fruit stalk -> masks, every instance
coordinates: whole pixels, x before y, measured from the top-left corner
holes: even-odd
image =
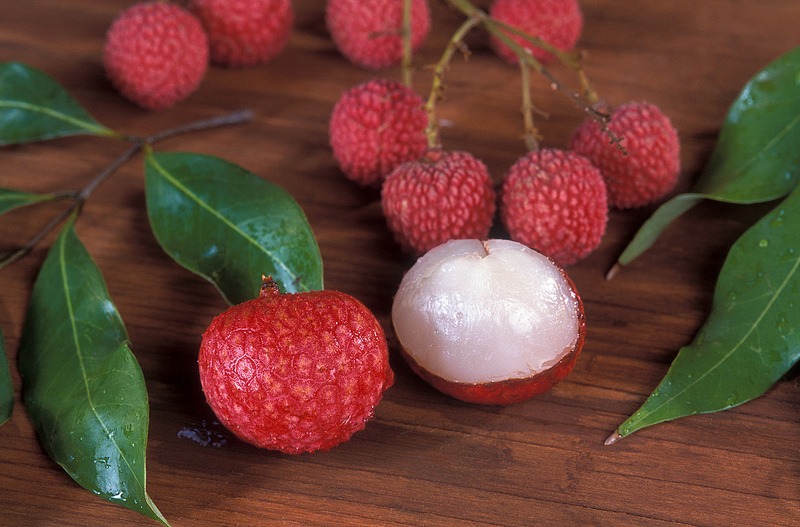
[[[490,34],[496,37],[511,49],[518,58],[522,67],[528,67],[545,77],[553,90],[562,92],[587,114],[604,125],[608,122],[610,116],[596,107],[599,97],[591,86],[588,78],[582,68],[579,54],[564,52],[541,39],[492,18],[484,11],[476,7],[468,0],[446,0],[447,3],[468,17],[477,19]],[[520,45],[512,39],[510,35],[518,36],[535,46],[539,47],[553,54],[562,64],[576,72],[580,86],[579,92],[568,89],[563,83]],[[617,142],[617,138],[611,137]]]
[[[403,84],[412,89],[412,61],[413,53],[411,20],[412,0],[403,0],[403,9],[401,33],[402,41],[402,61],[401,63]]]
[[[443,77],[455,51],[459,49],[466,53],[465,47],[463,45],[463,39],[470,30],[481,23],[481,12],[477,12],[474,16],[469,16],[456,31],[452,36],[439,60],[435,65],[433,69],[433,73],[432,86],[425,106],[425,110],[428,116],[428,125],[426,128],[426,133],[429,149],[437,149],[441,147],[438,135],[438,127],[435,113],[436,103],[441,99],[444,90]]]

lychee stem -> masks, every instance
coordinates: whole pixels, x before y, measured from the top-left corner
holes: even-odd
[[[530,84],[530,68],[524,63],[520,61],[520,66],[522,93],[522,112],[524,124],[524,141],[529,151],[536,151],[539,147],[539,141],[543,138],[535,125],[533,118],[533,112],[534,108],[532,102]]]
[[[411,25],[412,13],[412,0],[403,0],[402,26],[401,30],[402,44],[402,64],[401,62],[403,84],[409,88],[413,88],[412,79],[412,60],[413,56],[412,43],[412,29]]]
[[[157,133],[144,138],[133,136],[127,136],[115,133],[113,137],[129,141],[133,143],[129,148],[102,170],[78,192],[66,192],[55,194],[60,196],[71,197],[73,202],[64,210],[57,215],[22,246],[12,252],[0,255],[0,270],[27,255],[50,233],[72,214],[79,215],[85,201],[92,195],[96,188],[110,177],[124,164],[140,151],[159,141],[176,135],[218,127],[226,125],[238,124],[251,120],[254,113],[248,109],[229,114],[196,121]]]
[[[609,136],[614,143],[619,144],[620,140],[607,127],[611,115],[600,110],[595,106],[600,99],[591,86],[588,78],[582,68],[581,62],[582,54],[565,52],[557,48],[540,38],[531,35],[519,29],[492,18],[485,12],[475,6],[468,0],[444,0],[450,5],[458,10],[467,17],[479,20],[487,31],[509,47],[518,59],[521,65],[525,65],[529,68],[544,76],[550,84],[551,89],[564,93],[569,98],[590,117],[600,122],[603,129]],[[564,65],[575,71],[580,85],[580,93],[570,90],[554,75],[525,48],[512,39],[510,35],[518,36],[535,46],[550,52]],[[528,142],[528,125],[526,121],[526,142]],[[524,115],[527,120],[530,114]]]
[[[435,65],[433,69],[433,73],[432,86],[426,103],[424,108],[428,116],[428,124],[426,128],[427,143],[430,149],[437,149],[441,147],[438,131],[438,126],[436,116],[436,104],[442,97],[444,89],[443,79],[444,73],[448,67],[453,55],[456,50],[461,50],[467,57],[468,51],[463,44],[463,39],[469,31],[480,23],[480,18],[471,16],[461,24],[461,25],[452,36],[439,60]]]
[[[271,275],[269,276],[262,275],[262,282],[259,294],[259,298],[265,298],[274,295],[280,294],[279,286],[273,279]]]

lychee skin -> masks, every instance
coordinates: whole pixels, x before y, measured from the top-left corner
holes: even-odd
[[[201,382],[207,401],[220,421],[239,438],[256,446],[291,454],[327,450],[347,440],[371,419],[384,391],[393,383],[393,373],[388,364],[388,350],[384,332],[373,314],[358,300],[342,292],[330,290],[281,295],[274,283],[265,282],[260,297],[234,306],[215,317],[203,335],[198,362]]]
[[[539,251],[548,256],[561,266],[568,266],[586,257],[599,246],[605,231],[608,219],[607,191],[600,172],[584,157],[574,152],[558,149],[545,148],[530,152],[515,162],[509,170],[504,180],[500,200],[500,216],[512,239]]]
[[[175,4],[165,2],[149,1],[135,4],[121,12],[108,29],[103,52],[103,62],[108,78],[122,95],[144,108],[155,110],[165,109],[186,98],[197,89],[207,71],[208,63],[208,41],[207,36],[199,20],[187,11]]]
[[[496,194],[487,167],[478,159],[466,152],[434,150],[429,151],[422,159],[399,165],[384,181],[381,194],[382,208],[389,227],[399,245],[408,252],[419,255],[449,240],[467,238],[483,239],[488,236],[496,208]]]
[[[678,133],[667,116],[656,105],[646,102],[632,102],[619,106],[612,114],[607,129],[621,139],[622,150],[617,144],[613,144],[596,120],[588,119],[579,126],[570,141],[570,148],[583,155],[599,168],[606,183],[610,206],[621,209],[638,208],[652,203],[663,197],[674,188],[678,180],[680,169],[680,145]]]
[[[403,15],[403,2],[396,0],[328,0],[326,8],[326,23],[333,41],[339,51],[353,63],[365,68],[375,70],[389,67],[400,63],[403,55],[401,34]],[[429,33],[431,24],[428,0],[412,0],[411,11],[411,43],[413,52],[418,50]]]
[[[244,67],[265,63],[277,56],[284,50],[290,39],[294,18],[294,12],[290,0],[191,0],[188,7],[201,21],[209,36],[210,54],[212,61],[218,64],[231,67]]]
[[[427,150],[427,142],[425,132],[427,121],[422,99],[410,88],[391,80],[375,79],[357,85],[344,92],[333,108],[329,124],[330,142],[334,157],[340,168],[349,179],[366,186],[378,186],[397,165],[421,158]]]
[[[489,13],[492,18],[521,30],[530,35],[541,39],[559,50],[568,51],[574,48],[581,35],[583,27],[583,17],[578,0],[495,0],[490,7]],[[519,36],[509,34],[510,38],[531,52],[535,59],[543,63],[553,62],[555,57],[552,53],[532,44]],[[490,40],[493,48],[498,55],[510,63],[516,64],[520,61],[511,48],[493,35]]]

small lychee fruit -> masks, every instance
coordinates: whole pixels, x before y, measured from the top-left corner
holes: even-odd
[[[373,79],[354,86],[343,93],[333,108],[329,124],[329,137],[334,157],[343,173],[351,180],[367,186],[379,186],[396,165],[421,158],[427,150],[426,132],[427,118],[421,97],[410,88],[392,80]]]
[[[492,18],[521,30],[531,36],[541,39],[555,48],[564,51],[572,50],[580,38],[583,27],[583,17],[578,0],[495,0],[490,6],[489,14]],[[534,58],[543,63],[552,62],[555,58],[553,54],[542,47],[536,46],[522,37],[506,32],[507,36],[530,52]],[[493,35],[490,39],[493,48],[498,55],[514,65],[519,62],[518,57],[508,45]]]
[[[400,246],[409,252],[419,255],[434,247],[451,239],[466,238],[487,238],[496,208],[496,196],[487,167],[477,158],[467,152],[432,149],[422,159],[401,164],[384,181],[381,194],[382,208],[389,227]]]
[[[403,2],[398,0],[328,0],[326,10],[326,23],[333,41],[339,52],[356,65],[373,70],[389,67],[400,63],[403,55],[402,35]],[[428,0],[412,0],[411,9],[411,45],[413,51],[418,50],[427,37],[431,24]]]
[[[530,152],[516,161],[505,176],[500,199],[500,217],[511,238],[543,253],[562,266],[568,266],[589,255],[600,243],[605,232],[608,218],[607,194],[604,181],[598,169],[584,157],[572,151],[550,148],[544,148]]]
[[[479,240],[452,240],[434,248],[418,259],[403,277],[392,306],[392,321],[402,354],[414,371],[423,379],[442,392],[466,402],[486,404],[507,404],[520,402],[545,392],[565,377],[574,368],[585,339],[585,320],[582,302],[574,284],[564,271],[545,256],[517,242],[499,239]]]
[[[198,19],[176,4],[157,1],[148,1],[135,4],[121,12],[108,29],[103,51],[103,63],[107,76],[118,91],[124,96],[144,108],[156,110],[165,109],[184,99],[196,90],[204,77],[208,66],[208,41],[206,33]]]
[[[208,33],[211,59],[217,64],[233,67],[243,67],[266,63],[281,53],[289,42],[294,19],[294,12],[290,0],[191,0],[188,5],[189,10],[198,17]]]
[[[610,206],[621,209],[642,207],[661,199],[677,185],[680,169],[680,145],[678,133],[667,116],[654,104],[646,102],[629,102],[615,109],[607,126],[609,131],[621,139],[619,145],[612,142],[596,120],[587,118],[576,130],[570,142],[570,148],[588,158],[600,171],[606,183]]]
[[[208,403],[222,424],[241,439],[259,447],[290,453],[312,452],[329,449],[347,440],[371,419],[384,391],[393,383],[393,374],[388,362],[388,350],[385,335],[380,324],[368,308],[355,298],[339,291],[329,290],[282,294],[273,280],[266,278],[259,297],[231,307],[213,319],[203,335],[198,360],[201,384]]]

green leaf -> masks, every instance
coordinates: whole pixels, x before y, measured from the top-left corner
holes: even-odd
[[[5,343],[2,329],[0,329],[0,426],[9,420],[13,412],[14,400],[13,388],[10,373],[8,360],[5,354]]]
[[[18,62],[0,63],[0,146],[32,142],[71,135],[86,134],[116,137],[116,133],[93,119],[83,107],[51,77],[39,70]]]
[[[146,197],[148,214],[153,232],[164,250],[182,266],[212,282],[229,302],[235,304],[257,297],[262,281],[262,275],[271,275],[286,293],[322,289],[322,263],[318,245],[302,209],[286,191],[235,165],[216,157],[186,153],[148,153],[146,157]]]
[[[145,486],[145,457],[149,420],[148,398],[142,372],[129,346],[127,332],[110,298],[102,276],[74,231],[73,218],[64,228],[45,260],[34,285],[20,343],[18,364],[23,383],[23,402],[45,450],[78,484],[109,501],[131,509],[168,526],[166,521],[147,494]]]
[[[618,265],[626,265],[650,247],[661,233],[673,220],[704,199],[741,204],[747,204],[771,201],[786,195],[795,187],[800,176],[800,71],[800,46],[777,59],[752,78],[745,86],[729,110],[711,157],[691,193],[680,195],[662,205],[643,225],[618,259]]]
[[[59,199],[66,196],[58,194],[38,194],[19,191],[11,189],[0,188],[0,215],[14,209],[33,204]]]
[[[620,426],[617,432],[622,437],[644,427],[689,415],[723,410],[743,403],[762,395],[800,359],[800,186],[781,204],[743,234],[731,248],[719,276],[709,317],[690,345],[681,349],[665,377],[639,410]]]

